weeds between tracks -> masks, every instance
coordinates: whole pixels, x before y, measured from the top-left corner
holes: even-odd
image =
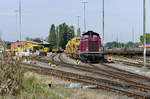
[[[58,65],[65,67],[76,69],[78,70],[91,72],[95,74],[96,73],[100,74],[99,73],[99,72],[94,71],[90,71],[91,68],[92,70],[91,66],[89,70],[89,66],[87,69],[87,65],[85,70],[84,66],[74,65],[72,65],[68,63],[63,62],[63,59],[62,61],[59,54],[59,57],[58,57],[61,62],[56,62],[54,59],[55,56],[51,58],[54,58],[52,60],[54,61],[43,59],[39,59],[36,61],[40,61],[46,63],[50,62],[55,63]],[[146,96],[146,93],[143,92],[143,90],[150,90],[148,88],[144,88],[143,85],[142,87],[140,83],[138,83],[140,85],[136,85],[137,83],[136,81],[134,84],[129,83],[129,82],[126,78],[125,81],[126,81],[135,88],[142,92],[144,93],[142,94],[145,94],[143,97],[147,97]],[[137,97],[141,97],[143,96],[141,96],[138,94],[132,95],[134,94],[127,91],[123,91],[119,90],[118,89],[119,93],[121,93],[130,97],[130,96],[133,97],[131,96],[135,97],[133,96]],[[116,92],[117,89],[113,89],[111,90],[111,88],[109,87],[106,88],[105,84],[102,89],[104,88],[104,90],[110,90],[115,92]],[[108,75],[109,78],[112,76],[117,79],[120,78],[122,81],[123,79],[122,77],[121,79],[119,75],[119,77],[115,75],[109,74]],[[59,73],[55,73],[55,75],[56,76],[61,76],[61,78],[63,78],[65,77],[65,74],[59,75],[57,75],[56,74],[61,74],[61,72],[57,72]],[[77,79],[65,78],[66,79],[70,79],[74,81],[80,82],[79,79]],[[92,68],[96,70],[98,69],[94,68]],[[95,82],[92,83],[95,85]],[[104,74],[102,74],[103,76],[104,76]],[[102,87],[101,85],[100,89]],[[91,82],[86,82],[89,83]],[[44,71],[46,71],[45,69]],[[104,71],[103,69],[102,71]],[[69,73],[68,75],[70,75]],[[105,73],[105,77],[106,75]],[[87,78],[86,80],[88,80]],[[83,82],[84,84],[84,81]]]
[[[11,57],[7,57],[6,53],[6,49],[5,51],[6,47],[5,42],[2,42],[3,50],[4,48],[2,55],[1,54],[0,69],[0,95],[3,97],[7,95],[17,95],[15,94],[19,92],[18,91],[21,87],[22,89],[22,85],[21,82],[22,84],[23,72],[24,71],[20,66],[20,60],[15,60]]]
[[[23,58],[16,58],[9,56],[11,57],[7,57],[6,47],[5,42],[2,42],[3,48],[4,49],[2,54],[0,56],[0,99],[38,99],[51,99],[62,98],[54,92],[54,87],[49,90],[47,85],[46,85],[42,79],[38,80],[34,75],[30,75],[24,71],[26,70],[21,66]]]

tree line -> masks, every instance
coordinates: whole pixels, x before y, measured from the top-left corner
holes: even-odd
[[[124,43],[122,43],[114,41],[112,42],[107,42],[105,45],[105,47],[112,49],[113,48],[137,48],[139,44],[139,43],[130,42]]]
[[[72,39],[72,38],[76,36],[76,37],[80,37],[81,33],[80,28],[77,29],[77,35],[75,35],[75,29],[73,25],[69,26],[69,24],[68,26],[65,22],[61,24],[57,26],[56,27],[53,23],[50,28],[49,35],[46,40],[47,41],[55,47],[53,48],[63,47],[61,48],[65,49],[65,47],[68,41]],[[111,42],[107,42],[105,45],[105,47],[110,48],[135,48],[139,46],[139,45],[143,45],[144,41],[144,38],[142,34],[140,37],[140,42],[130,42],[132,41],[125,43],[123,43],[115,41]],[[150,33],[146,33],[146,43],[149,43],[150,45]],[[41,41],[41,38],[31,38],[27,37],[26,40],[30,40]]]
[[[142,34],[140,37],[140,42],[131,42],[131,41],[126,43],[122,43],[114,41],[112,42],[107,42],[105,45],[105,47],[110,48],[136,48],[140,45],[143,45],[144,41],[144,38]],[[150,33],[146,33],[146,44],[150,44]]]
[[[75,29],[73,25],[70,26],[65,23],[63,23],[61,24],[57,26],[56,27],[53,23],[51,26],[48,38],[48,42],[54,46],[54,48],[63,47],[61,48],[65,49],[65,47],[68,41],[72,39],[73,37],[78,36],[79,37],[81,33],[80,31],[80,27],[77,31],[77,35],[75,35]]]
[[[68,41],[72,39],[74,37],[80,37],[81,33],[80,28],[77,29],[77,35],[75,35],[75,29],[73,25],[69,26],[69,24],[68,26],[65,22],[61,24],[57,26],[56,26],[53,24],[51,25],[48,37],[45,39],[47,42],[53,45],[53,48],[57,48],[60,47],[64,49],[65,49],[65,47]],[[36,38],[26,37],[26,40],[29,41],[41,41],[44,40],[38,37]]]

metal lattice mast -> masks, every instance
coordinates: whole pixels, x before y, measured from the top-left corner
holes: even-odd
[[[88,3],[86,0],[82,2],[84,6],[84,32],[86,32],[86,12],[85,14],[86,10],[86,3]]]

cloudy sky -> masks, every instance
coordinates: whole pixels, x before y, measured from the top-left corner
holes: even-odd
[[[51,24],[53,24],[57,25],[62,23],[65,22],[70,25],[75,25],[73,26],[77,27],[77,16],[81,16],[80,19],[80,25],[82,32],[83,30],[83,5],[80,0],[22,0],[22,37],[24,40],[27,36],[32,37],[37,37],[46,38],[48,35]],[[117,38],[117,34],[118,36],[118,40],[122,42],[126,42],[131,41],[133,40],[133,33],[132,31],[134,30],[134,41],[139,41],[139,38],[141,34],[142,36],[143,26],[143,0],[105,0],[105,42],[111,41],[115,41]],[[19,33],[16,32],[16,16],[15,12],[18,8],[18,4],[19,0],[0,0],[0,32],[2,33],[2,37],[4,40],[15,41],[19,39]],[[87,30],[92,30],[101,34],[102,36],[102,0],[87,0],[88,3],[86,7],[86,16]],[[147,14],[146,19],[147,17],[147,27],[146,31],[150,33],[150,0],[146,0]]]

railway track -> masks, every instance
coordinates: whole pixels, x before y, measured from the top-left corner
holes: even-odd
[[[141,80],[148,81],[149,83],[150,79],[149,77],[147,77],[137,74],[124,70],[111,66],[106,64],[100,63],[99,64],[108,68],[110,68],[121,72],[123,72],[118,74],[120,74],[132,76],[136,78],[138,78],[136,77],[140,78]]]
[[[117,93],[125,95],[129,97],[134,97],[136,99],[148,99],[148,96],[147,96],[137,93],[127,91],[116,88],[115,88],[108,86],[107,86],[104,84],[97,83],[97,82],[90,79],[94,79],[93,78],[86,76],[73,73],[69,72],[62,71],[54,69],[43,67],[38,66],[29,64],[22,64],[23,67],[28,70],[34,71],[38,73],[46,75],[50,75],[64,79],[69,81],[78,82],[88,85],[93,85],[97,87],[99,89],[101,89],[114,92]]]
[[[70,64],[63,62],[60,58],[61,62],[62,63],[57,62],[53,59],[52,59],[55,64],[56,62],[58,66],[59,65],[69,68],[71,68],[76,69],[82,71],[80,70],[84,71],[99,75],[100,76],[104,76],[108,78],[110,78],[110,77],[114,79],[118,79],[127,83],[131,86],[133,86],[131,87],[139,90],[142,91],[147,91],[147,89],[149,93],[150,90],[150,86],[136,82],[132,81],[129,80],[121,77],[122,76],[115,75],[112,73],[110,73],[110,71],[101,70],[96,67],[90,68],[92,67],[87,66],[83,66],[75,65],[72,66],[72,64]],[[144,78],[144,77],[140,75],[136,75],[136,78],[137,77],[141,77],[141,78],[146,80],[150,80],[149,78]],[[133,75],[135,76],[135,74],[133,73],[129,73],[125,75],[131,74],[129,75],[132,76],[130,75],[134,76]],[[98,69],[99,71],[103,71],[106,73],[97,72],[96,70]],[[42,60],[42,61],[47,62],[50,60],[44,60],[46,59]],[[112,82],[110,80],[106,82]],[[54,54],[53,58],[55,56]],[[120,86],[122,84],[121,82]],[[94,70],[89,70],[92,69]],[[120,74],[119,71],[118,73]],[[117,83],[119,82],[114,82]],[[124,72],[126,72],[125,70]]]
[[[132,59],[134,59],[139,60],[137,59],[143,60],[143,57],[141,57],[133,56]],[[147,58],[146,59],[147,63],[150,63],[150,57],[149,57]]]
[[[143,64],[135,63],[122,60],[115,60],[115,62],[117,62],[121,63],[125,65],[137,67],[141,67],[140,68],[144,65]],[[147,64],[146,67],[147,65],[148,69],[150,69],[150,65]]]
[[[95,69],[106,72],[107,73],[111,76],[109,77],[114,77],[112,78],[117,79],[126,83],[127,83],[132,86],[132,87],[142,91],[146,91],[146,90],[150,91],[150,85],[141,83],[133,80],[129,80],[127,77],[127,80],[125,76],[124,78],[124,73],[116,72],[103,69],[100,68],[96,66],[91,64],[94,68],[95,66]],[[101,65],[105,65],[105,66],[107,65],[103,64]],[[135,74],[134,74],[132,78],[133,78]],[[125,75],[127,75],[126,73]],[[147,77],[146,76],[146,78],[147,78]],[[137,79],[138,79],[138,78],[137,77]]]
[[[102,65],[110,69],[110,68],[118,71],[118,72],[111,70],[112,71],[103,69],[97,67],[94,65],[90,64],[90,66],[91,66],[94,68],[82,66],[79,67],[81,68],[76,68],[80,66],[79,65],[73,65],[76,67],[70,66],[68,67],[73,67],[73,68],[81,70],[86,71],[100,75],[104,75],[105,76],[110,77],[121,80],[122,81],[124,81],[131,84],[132,82],[132,86],[134,86],[134,88],[139,88],[139,89],[141,88],[141,90],[145,90],[146,88],[146,90],[150,90],[150,85],[148,85],[140,83],[130,80],[123,78],[125,77],[129,77],[136,78],[142,80],[148,81],[149,83],[150,79],[150,78],[140,75],[126,71],[120,69],[114,68],[110,66],[105,64],[100,64]],[[60,57],[61,62],[63,62],[63,64],[67,64],[61,59]],[[101,73],[96,71],[101,71],[106,73]],[[69,65],[71,64],[66,63]],[[144,86],[142,87],[139,87],[141,86]],[[91,72],[90,70],[91,68]],[[135,85],[133,85],[134,83]],[[96,72],[93,72],[94,71]],[[139,86],[138,85],[139,85],[141,85]],[[143,87],[146,87],[144,88]]]

